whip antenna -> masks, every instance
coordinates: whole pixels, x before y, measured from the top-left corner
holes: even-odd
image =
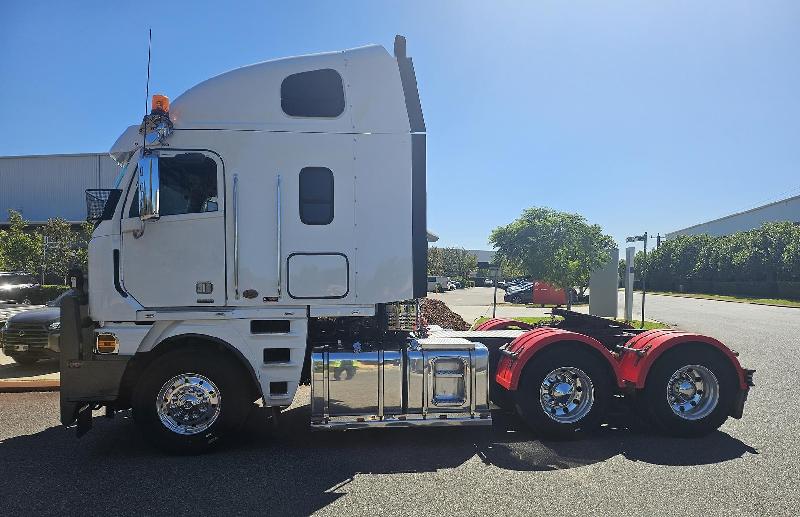
[[[152,28],[149,28],[148,35],[148,49],[147,72],[146,92],[145,103],[145,109],[143,121],[143,127],[142,134],[143,138],[142,149],[144,153],[146,147],[147,119],[148,112],[149,90],[151,60],[151,58]]]

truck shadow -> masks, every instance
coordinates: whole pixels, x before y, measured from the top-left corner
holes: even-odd
[[[38,433],[0,441],[0,463],[4,480],[14,480],[0,487],[0,499],[11,514],[32,513],[39,514],[71,512],[129,514],[210,513],[290,515],[309,514],[328,505],[347,493],[347,485],[363,475],[435,472],[444,469],[454,469],[477,457],[486,465],[512,471],[555,471],[595,464],[621,454],[629,460],[662,465],[699,465],[723,462],[757,451],[737,439],[718,431],[702,439],[682,440],[655,436],[620,414],[595,435],[579,441],[555,442],[537,440],[512,414],[496,411],[492,428],[383,429],[340,432],[309,430],[309,408],[306,404],[283,412],[276,428],[267,420],[266,410],[255,408],[241,438],[206,455],[177,457],[159,453],[142,440],[126,412],[111,420],[95,417],[95,430],[77,442],[71,429],[52,427]],[[400,486],[391,485],[386,491],[403,490]],[[496,469],[486,475],[502,476]]]

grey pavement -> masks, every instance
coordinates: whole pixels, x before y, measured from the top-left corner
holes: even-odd
[[[442,300],[455,312],[462,316],[464,320],[471,324],[480,317],[492,317],[493,288],[487,287],[476,287],[467,289],[462,289],[440,293],[428,293],[429,297]],[[497,302],[496,317],[527,317],[548,316],[550,310],[546,308],[507,304],[503,302],[504,290],[497,289]]]
[[[673,516],[796,515],[800,502],[800,398],[798,394],[800,310],[652,296],[647,301],[652,317],[689,329],[709,333],[737,349],[745,366],[757,369],[756,382],[742,420],[729,420],[719,431],[700,439],[675,439],[658,436],[623,411],[609,415],[609,423],[595,436],[571,442],[541,442],[511,415],[497,411],[492,429],[397,429],[342,432],[313,432],[308,429],[308,388],[303,388],[294,405],[283,413],[279,428],[272,429],[259,408],[255,410],[241,439],[204,456],[182,457],[163,455],[144,444],[126,412],[114,419],[94,418],[95,429],[80,440],[58,425],[58,393],[0,394],[0,506],[6,514],[79,515],[97,514],[146,515],[187,514],[300,515],[318,512],[323,515],[666,515]]]

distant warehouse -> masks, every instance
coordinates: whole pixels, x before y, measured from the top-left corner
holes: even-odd
[[[767,222],[777,222],[788,221],[800,223],[800,195],[771,203],[755,208],[737,213],[665,234],[667,239],[683,235],[708,234],[714,236],[719,236],[754,229]]]
[[[0,227],[6,226],[8,209],[13,209],[21,213],[26,220],[32,223],[39,224],[46,222],[49,218],[59,217],[74,223],[83,221],[86,217],[85,197],[84,193],[85,189],[104,188],[112,188],[120,169],[107,153],[88,153],[84,154],[66,154],[0,157]]]

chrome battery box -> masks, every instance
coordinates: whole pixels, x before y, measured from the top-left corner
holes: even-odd
[[[409,418],[440,419],[475,419],[490,420],[489,401],[489,385],[488,350],[484,345],[461,338],[428,338],[414,341],[407,352],[407,413]]]
[[[362,350],[357,346],[328,346],[315,348],[311,354],[312,380],[311,411],[312,424],[326,426],[338,422],[364,423],[398,415],[403,412],[403,383],[404,355],[401,350]]]

